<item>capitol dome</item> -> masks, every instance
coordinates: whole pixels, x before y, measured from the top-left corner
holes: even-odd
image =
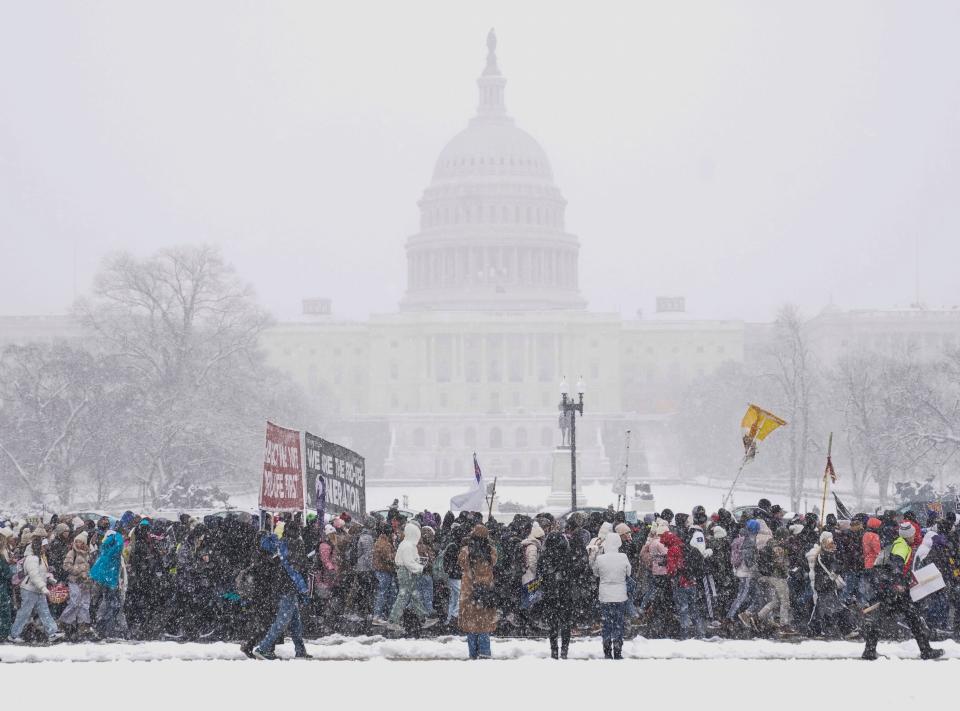
[[[565,200],[555,184],[547,153],[530,134],[517,127],[506,111],[503,94],[506,82],[497,65],[495,36],[492,29],[487,38],[487,65],[477,81],[480,96],[477,112],[466,128],[446,143],[435,164],[432,179],[420,200],[421,230],[407,240],[408,286],[400,307],[405,310],[528,310],[586,308],[578,289],[578,240],[564,231]]]

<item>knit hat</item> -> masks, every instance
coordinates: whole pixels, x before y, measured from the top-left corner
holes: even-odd
[[[618,523],[613,531],[619,535],[627,534],[631,534],[632,530],[628,524],[624,523]]]
[[[338,530],[344,527],[344,523],[343,519],[339,518],[335,518],[332,522],[332,527]]]
[[[75,517],[71,520],[71,524],[74,530],[78,530],[84,527],[84,520],[79,517]]]
[[[16,536],[15,532],[9,527],[0,528],[0,535],[6,538],[12,538]]]
[[[54,537],[58,537],[60,534],[65,533],[70,531],[70,527],[64,523],[58,523],[54,528],[53,533]]]
[[[723,539],[727,537],[727,531],[721,526],[718,525],[713,528],[712,534],[715,539]]]
[[[914,526],[910,522],[906,520],[900,523],[898,531],[900,536],[908,542],[912,542],[915,536],[916,530]]]
[[[829,531],[825,531],[821,533],[819,540],[820,544],[822,545],[828,541],[833,542],[833,534]]]
[[[544,536],[544,532],[540,525],[535,520],[531,528],[530,537],[534,539],[542,539]]]
[[[85,532],[81,532],[74,537],[73,542],[75,546],[78,543],[84,545],[88,544],[88,534]]]
[[[654,524],[651,530],[651,534],[658,536],[662,536],[670,530],[666,522],[661,519]]]
[[[760,528],[760,522],[756,519],[751,519],[747,522],[746,527],[749,532],[755,534],[759,532]]]
[[[871,530],[876,530],[880,529],[882,525],[882,521],[878,518],[874,517],[870,517],[867,521],[866,526]]]

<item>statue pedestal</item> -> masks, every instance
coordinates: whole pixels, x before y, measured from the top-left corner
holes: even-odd
[[[552,467],[551,490],[547,498],[546,503],[549,509],[569,510],[571,501],[571,453],[569,447],[561,446],[552,451]],[[577,461],[578,480],[577,489],[577,504],[578,508],[585,506],[587,502],[582,492],[582,485],[580,477],[583,473],[582,462],[582,453],[578,450],[576,457]]]

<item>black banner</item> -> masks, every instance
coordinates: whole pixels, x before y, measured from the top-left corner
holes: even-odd
[[[320,508],[329,513],[347,512],[354,517],[361,517],[366,514],[365,489],[365,461],[363,457],[346,448],[306,432],[304,457],[308,503],[309,508],[317,508],[317,479],[322,476],[322,485],[320,489],[325,500],[321,502]]]

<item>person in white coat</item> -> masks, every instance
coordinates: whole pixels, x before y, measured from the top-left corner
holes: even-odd
[[[419,590],[419,579],[423,572],[424,566],[417,547],[421,537],[421,529],[414,523],[407,523],[404,528],[404,536],[398,547],[394,560],[399,588],[396,600],[390,613],[388,629],[394,632],[402,632],[401,618],[405,610],[409,607],[421,618],[421,626],[426,629],[437,623],[438,617],[425,609]]]
[[[65,635],[60,631],[49,609],[47,597],[49,593],[48,581],[53,582],[48,572],[45,549],[48,541],[35,534],[26,550],[23,563],[24,577],[20,584],[21,604],[10,632],[9,641],[22,644],[21,634],[35,610],[50,642],[56,641]]]
[[[593,572],[599,579],[599,597],[602,619],[602,641],[605,658],[622,659],[625,603],[627,599],[627,591],[626,578],[633,572],[627,555],[620,551],[621,537],[614,532],[609,532],[603,542],[602,551],[596,555],[591,564]]]

